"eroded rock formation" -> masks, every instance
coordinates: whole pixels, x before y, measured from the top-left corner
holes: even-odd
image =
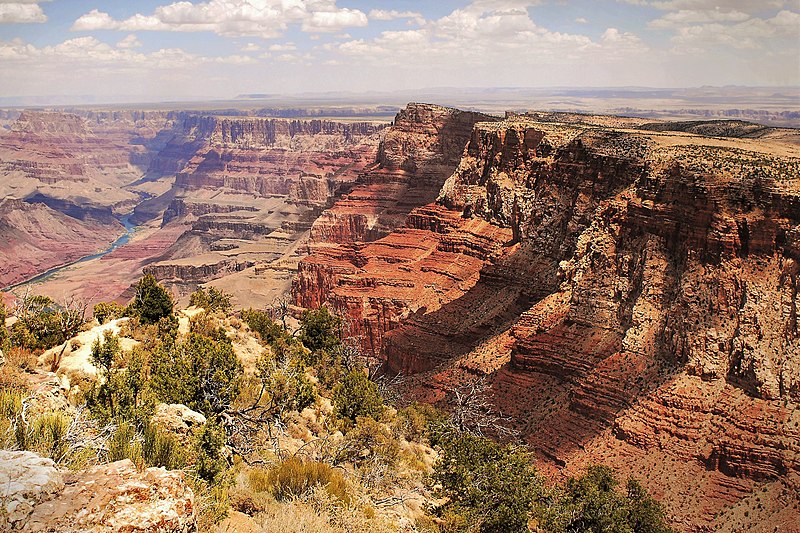
[[[196,532],[196,517],[197,511],[194,494],[185,481],[183,472],[150,467],[139,473],[131,461],[127,459],[104,465],[97,466],[66,475],[65,488],[56,496],[37,505],[24,524],[24,531],[68,531],[131,532],[166,531],[184,533]]]
[[[15,452],[0,450],[0,482],[3,486],[2,509],[0,524],[4,530],[18,530],[34,532],[67,531],[128,532],[162,531],[189,533],[196,530],[196,510],[194,494],[185,481],[181,471],[167,471],[162,468],[148,468],[140,473],[129,459],[69,473],[62,472],[51,460],[27,451]]]
[[[508,414],[545,463],[572,469],[598,459],[640,477],[668,502],[673,521],[690,529],[709,524],[715,514],[749,494],[757,483],[798,485],[800,449],[795,418],[800,397],[800,332],[797,321],[800,214],[800,160],[794,131],[760,131],[757,139],[712,138],[679,131],[654,133],[633,119],[611,128],[602,117],[543,115],[513,116],[500,123],[477,123],[455,171],[443,186],[438,202],[411,211],[403,226],[375,242],[317,249],[302,263],[295,286],[296,302],[310,307],[325,302],[349,318],[351,332],[395,371],[414,374],[411,395],[446,400],[449,387],[488,375],[497,407]],[[659,468],[665,462],[682,471]]]
[[[435,199],[444,180],[456,166],[474,124],[478,121],[493,120],[490,116],[427,104],[410,104],[396,116],[393,126],[387,132],[379,148],[377,161],[361,174],[351,190],[331,208],[326,210],[314,223],[311,236],[312,243],[346,243],[371,241],[384,236],[394,229],[404,224],[406,215],[413,209],[431,202]]]
[[[286,294],[305,240],[315,218],[376,159],[383,125],[363,122],[345,123],[321,120],[306,121],[242,117],[192,116],[184,119],[183,132],[169,143],[156,163],[164,166],[164,158],[185,159],[171,192],[172,198],[163,215],[164,227],[179,223],[192,225],[157,262],[147,267],[158,279],[167,281],[184,294],[199,284],[215,280],[243,305],[266,305]],[[254,284],[261,284],[260,295],[254,296]]]

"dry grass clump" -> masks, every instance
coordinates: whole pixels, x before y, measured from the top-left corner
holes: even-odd
[[[335,469],[330,464],[314,461],[304,461],[296,457],[290,457],[277,465],[267,472],[266,477],[251,474],[249,482],[261,488],[266,488],[279,501],[285,501],[304,496],[317,487],[321,487],[332,497],[345,504],[350,503],[351,499],[348,493],[347,484],[341,472]]]

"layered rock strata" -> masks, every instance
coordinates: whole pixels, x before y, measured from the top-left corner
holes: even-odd
[[[71,217],[53,209],[42,203],[29,203],[19,199],[7,198],[0,201],[0,288],[24,281],[42,272],[71,262],[104,249],[123,231],[123,226],[115,221],[101,220],[88,216],[82,220]]]
[[[403,225],[409,212],[415,208],[430,203],[435,199],[444,180],[458,164],[463,148],[475,123],[493,119],[487,115],[426,104],[410,104],[399,112],[380,145],[376,162],[360,175],[352,188],[314,223],[311,235],[312,244],[365,242],[375,240],[386,235],[394,229]]]
[[[515,424],[546,464],[572,469],[598,459],[646,479],[645,484],[665,497],[675,523],[689,529],[707,526],[717,513],[748,495],[758,483],[796,484],[800,467],[795,415],[800,397],[800,333],[797,320],[800,213],[800,159],[796,131],[760,131],[756,139],[712,138],[681,131],[654,132],[633,121],[610,127],[602,117],[510,116],[505,122],[477,124],[456,170],[444,185],[437,203],[411,211],[403,227],[372,243],[318,249],[302,263],[295,286],[296,302],[309,307],[326,302],[348,318],[352,332],[393,370],[419,375],[412,394],[440,400],[455,385],[488,375],[496,407],[513,416]],[[665,461],[684,466],[686,475],[656,467]],[[743,132],[739,124],[713,131]]]
[[[243,117],[189,116],[184,120],[183,133],[172,140],[163,152],[173,158],[182,151],[193,151],[178,174],[162,222],[165,228],[175,224],[192,225],[157,262],[146,268],[158,278],[171,284],[181,294],[191,292],[198,284],[212,281],[233,292],[237,302],[243,305],[267,305],[288,292],[289,282],[303,249],[302,245],[315,218],[376,159],[384,125],[369,123],[343,123],[320,120],[297,121]],[[259,297],[253,290],[256,284],[262,285]]]

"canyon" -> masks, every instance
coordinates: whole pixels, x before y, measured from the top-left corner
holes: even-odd
[[[99,258],[71,266],[37,284],[37,291],[55,297],[70,293],[90,302],[128,298],[128,288],[144,273],[153,273],[180,297],[191,293],[199,284],[215,280],[233,293],[238,305],[264,305],[287,294],[301,246],[315,217],[351,184],[362,169],[374,161],[383,124],[372,122],[274,119],[251,116],[227,116],[219,112],[105,111],[79,110],[75,112],[20,112],[0,135],[0,173],[5,178],[0,193],[4,197],[0,253],[5,259],[0,279],[3,286],[14,285],[59,265],[67,265],[104,249],[123,231],[119,218],[125,213],[138,227],[128,244]],[[99,286],[92,281],[99,278],[107,282]]]
[[[204,112],[82,111],[78,113],[21,113],[0,136],[0,170],[6,178],[0,191],[0,266],[0,285],[11,284],[103,248],[123,231],[117,217],[130,211],[139,228],[129,243],[98,259],[59,273],[34,289],[53,295],[74,292],[87,299],[129,299],[131,284],[144,272],[153,274],[181,299],[200,285],[214,285],[232,294],[236,307],[269,307],[290,297],[295,312],[326,305],[344,318],[344,334],[400,381],[404,398],[453,407],[454,390],[480,383],[496,411],[535,453],[541,471],[558,480],[598,461],[637,478],[666,506],[671,522],[681,530],[766,531],[797,523],[800,512],[800,341],[798,281],[800,254],[800,134],[797,130],[765,127],[741,121],[669,122],[650,119],[543,112],[497,116],[427,104],[408,104],[389,125],[369,120],[292,119]]]
[[[335,243],[312,244],[310,256],[302,260],[293,288],[294,302],[307,308],[325,303],[346,319],[348,333],[391,372],[404,376],[406,397],[448,405],[459,387],[486,381],[488,397],[538,455],[541,468],[558,477],[599,461],[642,479],[646,487],[667,504],[673,523],[689,531],[711,528],[759,530],[796,523],[800,474],[797,403],[800,399],[800,332],[797,319],[800,204],[800,136],[797,131],[754,127],[746,123],[712,122],[692,125],[557,113],[532,113],[476,123],[454,172],[437,174],[442,188],[436,201],[415,208],[385,236],[364,233],[353,218],[341,217]],[[329,213],[359,213],[358,197],[342,199]],[[424,166],[432,154],[420,150],[410,168]],[[385,142],[383,158],[390,162],[397,153]],[[429,107],[439,121],[453,111]],[[366,173],[362,183],[381,180],[381,173]],[[405,115],[420,116],[411,106],[396,119],[401,126]],[[401,153],[414,153],[408,136]],[[319,219],[329,227],[330,214]],[[369,198],[362,209],[373,209]]]

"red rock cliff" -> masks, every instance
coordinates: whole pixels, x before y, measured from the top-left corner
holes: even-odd
[[[796,490],[800,463],[797,416],[800,393],[800,332],[797,319],[800,210],[800,162],[795,132],[773,131],[749,139],[709,138],[678,131],[654,132],[603,126],[603,119],[580,118],[558,123],[543,116],[477,124],[456,171],[445,183],[438,202],[412,211],[403,227],[370,244],[318,250],[302,263],[294,289],[299,303],[312,306],[326,301],[347,318],[352,332],[394,370],[418,374],[414,394],[441,399],[449,387],[483,373],[491,377],[495,404],[516,419],[516,426],[546,461],[570,469],[599,459],[638,476],[668,504],[674,522],[690,530],[711,523],[715,514],[749,495],[759,480],[775,505],[763,520],[784,516],[781,487]]]

